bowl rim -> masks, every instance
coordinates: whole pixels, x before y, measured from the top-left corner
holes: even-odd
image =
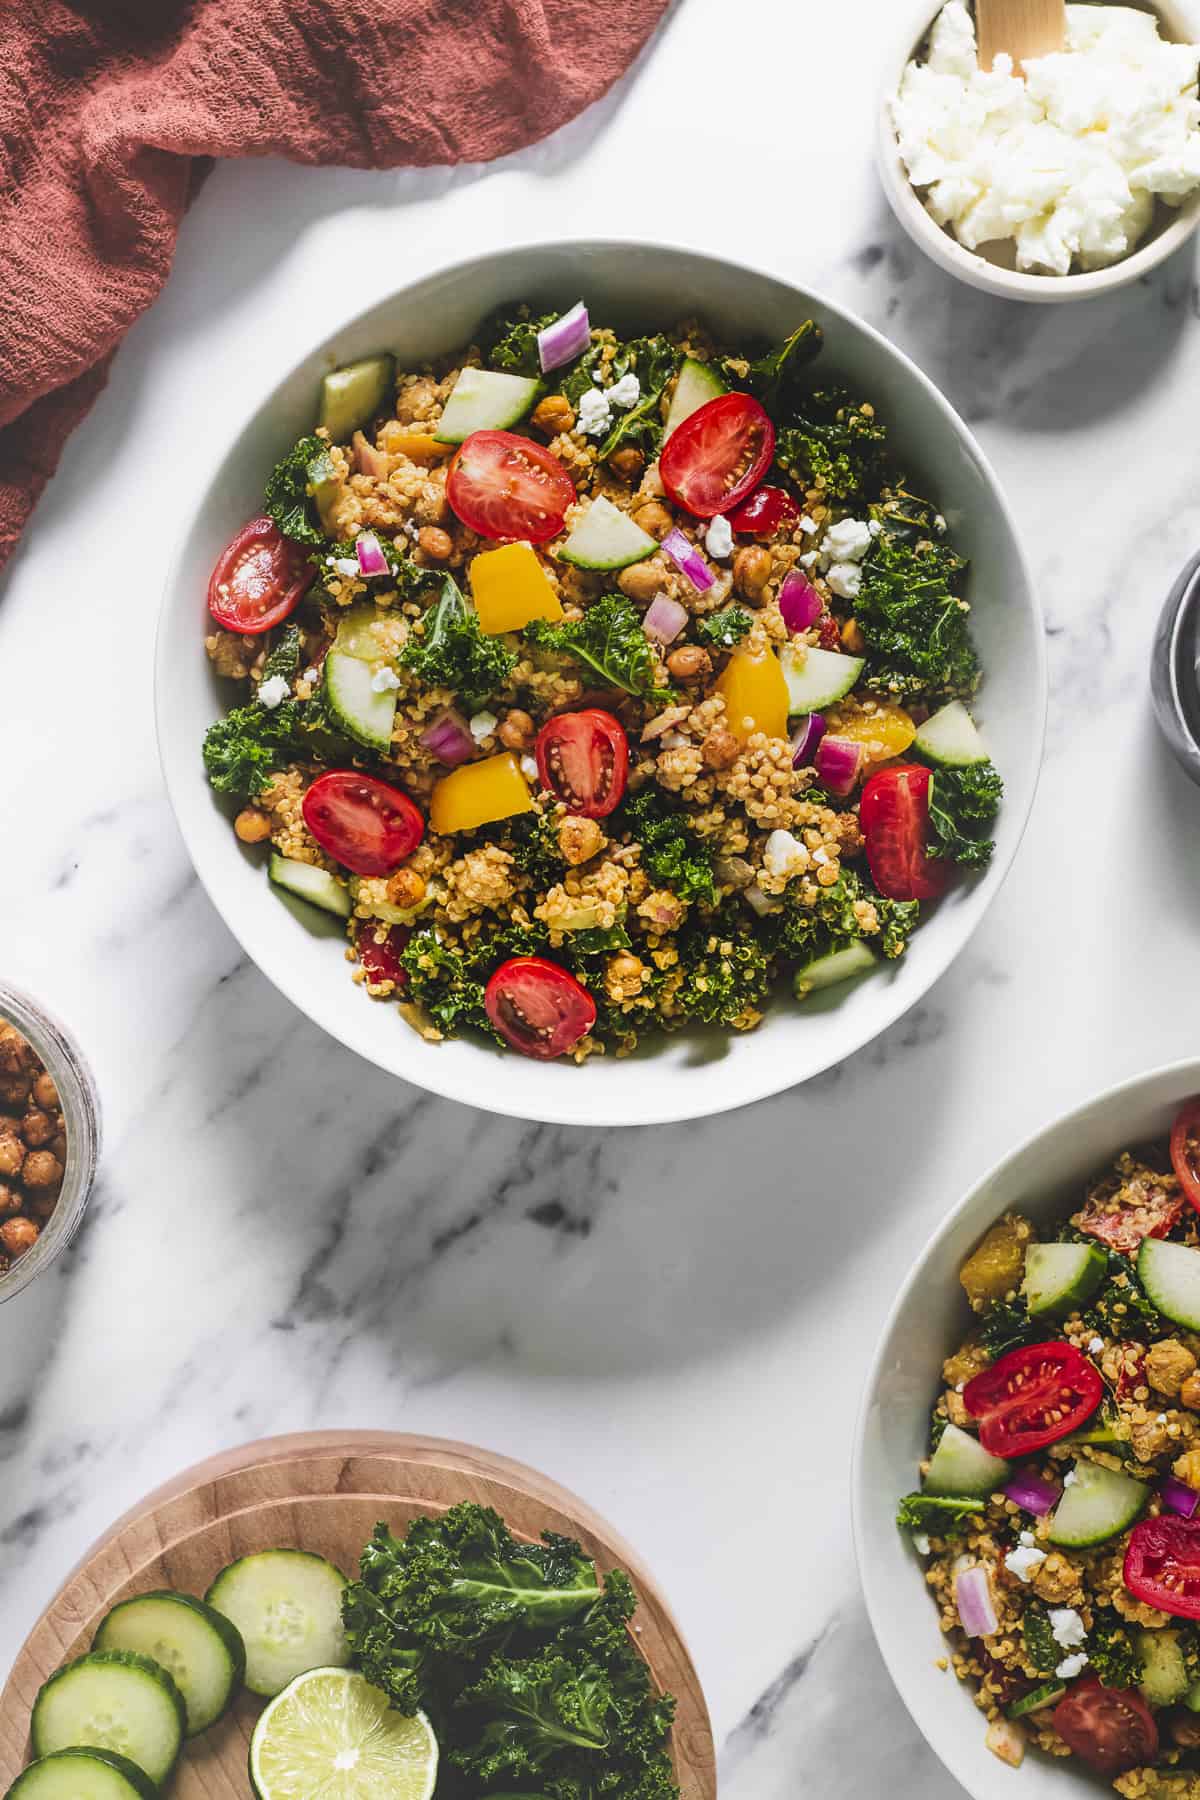
[[[267,371],[195,483],[196,500],[185,512],[167,568],[156,622],[153,671],[155,736],[160,768],[171,809],[191,866],[215,911],[254,966],[299,1013],[348,1050],[417,1089],[491,1113],[538,1123],[602,1127],[671,1124],[715,1116],[776,1096],[819,1075],[863,1049],[924,998],[974,936],[1004,884],[1027,830],[1041,777],[1048,710],[1048,665],[1043,608],[1013,509],[991,463],[967,422],[919,365],[878,329],[817,288],[798,288],[789,277],[761,265],[722,256],[680,242],[616,237],[547,239],[538,237],[508,241],[502,248],[432,265],[401,285],[333,318],[322,336],[280,373],[272,359],[264,359]],[[817,1059],[801,1078],[790,1076],[781,1058],[776,1073],[708,1099],[700,1111],[686,1103],[687,1082],[645,1086],[648,1096],[662,1095],[630,1118],[600,1104],[597,1084],[580,1079],[550,1099],[532,1098],[550,1091],[527,1084],[531,1100],[519,1111],[482,1081],[471,1087],[447,1074],[427,1044],[426,1067],[401,1070],[363,1047],[337,1022],[316,1018],[305,1002],[301,977],[285,980],[250,956],[194,849],[167,744],[171,659],[176,652],[171,633],[172,602],[193,529],[214,498],[228,457],[276,391],[305,362],[321,355],[365,318],[433,279],[459,277],[482,262],[520,256],[615,255],[677,256],[788,288],[807,304],[872,340],[925,394],[951,434],[967,444],[987,487],[990,504],[1007,534],[1027,598],[1033,680],[1028,713],[1032,774],[1023,812],[1015,821],[1007,847],[999,849],[978,883],[987,890],[978,917],[956,948],[942,955],[917,994],[900,1001],[882,989],[878,1022],[854,1048]]]
[[[953,1751],[926,1728],[925,1709],[911,1699],[907,1665],[897,1663],[889,1653],[882,1606],[869,1577],[871,1559],[867,1544],[865,1474],[866,1442],[870,1416],[898,1320],[939,1247],[974,1206],[981,1195],[1001,1180],[1009,1168],[1042,1142],[1074,1128],[1086,1115],[1106,1109],[1137,1089],[1169,1084],[1189,1072],[1200,1090],[1200,1057],[1192,1056],[1144,1069],[1081,1099],[1067,1111],[1056,1115],[1021,1139],[982,1172],[926,1238],[896,1294],[880,1328],[861,1393],[855,1424],[850,1473],[851,1533],[860,1586],[876,1646],[908,1714],[933,1752],[968,1794],[975,1795],[971,1770],[959,1763]]]
[[[1002,268],[964,246],[930,216],[911,181],[900,157],[889,105],[906,67],[946,0],[912,0],[907,15],[915,22],[894,35],[885,63],[885,75],[876,114],[876,158],[883,189],[894,215],[910,237],[942,269],[978,289],[1000,297],[1053,304],[1108,294],[1152,271],[1181,247],[1200,225],[1200,187],[1186,199],[1166,225],[1127,256],[1101,269],[1054,276]],[[1199,43],[1177,0],[1093,0],[1101,4],[1128,4],[1153,13],[1166,25],[1172,42]]]

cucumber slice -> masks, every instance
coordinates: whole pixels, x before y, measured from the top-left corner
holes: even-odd
[[[1140,1248],[1138,1258],[1138,1276],[1149,1299],[1164,1317],[1191,1330],[1200,1330],[1200,1251],[1174,1242],[1145,1238]]]
[[[1066,1692],[1066,1684],[1056,1681],[1050,1681],[1042,1684],[1012,1704],[1007,1711],[1007,1718],[1014,1720],[1056,1704]]]
[[[437,900],[437,890],[428,887],[420,902],[410,908],[402,908],[383,901],[372,899],[370,907],[370,918],[391,925],[411,925]],[[348,883],[350,896],[355,904],[359,902],[361,882],[359,877],[351,876]]]
[[[94,1640],[93,1649],[136,1651],[153,1659],[171,1675],[183,1697],[187,1715],[186,1736],[196,1736],[221,1718],[231,1705],[244,1677],[246,1656],[241,1637],[230,1621],[194,1597],[167,1591],[154,1591],[118,1604],[104,1618]]]
[[[395,359],[389,354],[379,354],[345,366],[325,376],[321,388],[318,425],[327,429],[333,441],[341,443],[382,411],[395,381]]]
[[[686,357],[681,368],[669,408],[664,430],[664,442],[679,425],[702,405],[727,391],[726,385],[711,365]]]
[[[931,1494],[975,1498],[986,1497],[999,1489],[1009,1477],[1011,1464],[986,1452],[974,1437],[952,1424],[948,1424],[933,1455],[923,1485],[924,1491]]]
[[[801,1000],[811,993],[843,982],[866,973],[877,966],[878,958],[865,942],[856,939],[845,947],[817,958],[796,972],[794,978],[794,993]]]
[[[284,890],[338,917],[348,918],[353,910],[352,901],[348,891],[326,870],[273,853],[269,867],[269,879]]]
[[[35,1756],[41,1757],[69,1748],[96,1748],[115,1751],[130,1758],[154,1783],[161,1785],[178,1759],[187,1724],[184,1700],[170,1674],[152,1659],[126,1650],[93,1651],[73,1661],[47,1681],[36,1696],[31,1719],[31,1739]]]
[[[396,710],[397,696],[395,688],[377,692],[372,684],[378,667],[345,652],[334,649],[325,658],[323,674],[323,693],[331,714],[349,736],[364,747],[381,752],[389,749]]]
[[[92,1748],[71,1747],[51,1754],[31,1764],[8,1790],[4,1800],[158,1800],[158,1791],[154,1783],[129,1759],[116,1753]]]
[[[1098,1246],[1073,1243],[1033,1244],[1027,1249],[1022,1290],[1031,1316],[1050,1315],[1064,1318],[1089,1300],[1099,1288],[1107,1272],[1107,1257]]]
[[[1161,1707],[1173,1704],[1187,1694],[1191,1685],[1184,1656],[1177,1633],[1171,1630],[1142,1630],[1135,1635],[1135,1646],[1142,1663],[1142,1676],[1138,1685],[1144,1699],[1152,1706]]]
[[[657,541],[603,495],[593,501],[560,550],[561,559],[582,568],[598,570],[618,570],[645,558],[657,549]]]
[[[374,628],[381,620],[387,617],[386,611],[368,601],[354,604],[348,607],[339,620],[333,646],[338,652],[378,666],[388,658]]]
[[[990,759],[976,726],[962,703],[956,700],[942,707],[919,728],[913,746],[931,762],[941,766],[957,768],[986,762]]]
[[[1128,1528],[1140,1516],[1150,1497],[1151,1487],[1122,1473],[1111,1471],[1093,1462],[1081,1459],[1074,1464],[1075,1481],[1067,1487],[1053,1515],[1048,1535],[1051,1542],[1062,1547],[1083,1548],[1104,1542]]]
[[[509,429],[529,412],[542,385],[539,380],[490,370],[468,367],[462,370],[445,406],[435,437],[441,443],[460,443],[478,429]]]
[[[234,1623],[247,1647],[246,1686],[259,1696],[273,1697],[300,1675],[318,1667],[345,1667],[351,1659],[342,1624],[341,1602],[347,1579],[325,1559],[311,1552],[281,1549],[246,1556],[219,1573],[205,1597],[207,1603]]]
[[[333,516],[333,510],[342,494],[342,484],[328,452],[323,451],[311,459],[307,466],[306,475],[322,528],[329,535],[335,535],[336,528]]]
[[[864,659],[812,647],[788,645],[779,652],[789,696],[789,715],[793,716],[812,712],[843,698],[855,685],[864,668]]]

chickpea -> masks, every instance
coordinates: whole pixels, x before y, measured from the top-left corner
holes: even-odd
[[[54,1134],[55,1126],[54,1121],[48,1113],[34,1109],[27,1113],[21,1122],[20,1134],[29,1148],[40,1148],[48,1144]]]
[[[34,1081],[33,1096],[38,1106],[47,1110],[57,1109],[59,1103],[59,1096],[55,1081],[48,1071],[43,1071]]]
[[[648,603],[665,587],[667,579],[667,570],[659,558],[654,557],[647,560],[633,564],[621,571],[617,583],[621,591],[634,602]]]
[[[531,415],[531,424],[549,438],[571,431],[575,423],[575,414],[570,404],[562,394],[551,394],[542,399]]]
[[[419,530],[417,538],[418,547],[425,557],[433,561],[443,562],[449,559],[453,553],[454,545],[450,534],[437,525],[426,525]]]
[[[598,852],[605,842],[604,834],[598,822],[592,819],[574,815],[569,815],[562,819],[557,829],[557,840],[560,852],[569,865],[576,866],[587,861]]]
[[[1184,1382],[1180,1390],[1179,1399],[1182,1406],[1189,1410],[1200,1412],[1200,1371],[1188,1377]]]
[[[24,1255],[37,1241],[40,1234],[39,1227],[30,1219],[22,1216],[7,1220],[0,1228],[0,1245],[14,1259]]]
[[[534,723],[530,715],[522,709],[514,708],[509,711],[499,727],[498,735],[502,744],[507,748],[513,750],[521,750],[528,746],[534,735]]]
[[[706,735],[701,747],[702,760],[707,768],[721,770],[731,767],[737,759],[739,752],[738,740],[728,730],[718,727]]]
[[[854,655],[861,655],[865,653],[867,646],[860,628],[855,620],[851,618],[844,623],[841,629],[840,636],[842,644],[846,651]]]
[[[25,1160],[23,1174],[25,1184],[27,1188],[52,1188],[60,1185],[63,1175],[63,1164],[50,1151],[39,1150],[29,1153]]]
[[[637,956],[623,951],[611,958],[606,969],[606,986],[611,996],[618,1000],[633,996],[640,992],[645,976],[645,966]]]
[[[702,646],[684,645],[671,652],[666,659],[668,671],[676,680],[685,681],[705,676],[711,672],[712,664],[710,655]]]
[[[0,1075],[0,1108],[24,1108],[28,1100],[33,1081],[28,1073]]]
[[[737,552],[733,566],[733,583],[736,590],[754,605],[762,604],[763,592],[770,577],[772,568],[772,559],[769,551],[760,545],[745,546]]]
[[[423,899],[426,891],[426,884],[422,876],[414,869],[406,867],[398,870],[390,878],[387,885],[387,896],[390,903],[400,908],[407,909],[414,907]]]
[[[236,835],[240,841],[249,844],[261,843],[271,836],[271,822],[269,816],[257,807],[246,807],[237,816],[234,827]]]
[[[0,1072],[7,1074],[15,1074],[28,1068],[33,1059],[31,1050],[27,1041],[13,1026],[6,1024],[0,1027]]]
[[[27,1204],[29,1213],[40,1223],[44,1225],[53,1215],[58,1203],[58,1195],[56,1191],[41,1191],[30,1196]]]
[[[421,489],[414,506],[415,515],[422,525],[443,526],[451,515],[445,492],[446,472],[444,467],[431,470]]]
[[[674,519],[668,508],[658,501],[652,500],[641,505],[632,514],[633,520],[641,529],[660,541],[674,528]]]
[[[65,1165],[67,1150],[67,1140],[66,1133],[60,1130],[51,1142],[50,1149],[60,1162]]]
[[[26,1160],[26,1148],[13,1127],[5,1127],[0,1133],[0,1176],[15,1176],[20,1175]]]
[[[20,1212],[22,1204],[22,1199],[19,1193],[12,1187],[6,1184],[0,1184],[0,1214]]]
[[[1176,1745],[1184,1749],[1194,1749],[1200,1746],[1200,1718],[1180,1715],[1170,1718],[1170,1731]]]
[[[636,446],[626,446],[614,452],[608,459],[608,466],[618,478],[631,483],[639,476],[644,466],[644,455]]]

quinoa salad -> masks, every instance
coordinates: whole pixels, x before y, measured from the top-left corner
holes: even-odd
[[[264,510],[234,536],[211,575],[207,652],[232,697],[202,746],[212,788],[233,799],[237,839],[261,848],[280,895],[344,920],[350,978],[432,1041],[467,1031],[540,1059],[629,1053],[643,1036],[692,1024],[747,1031],[785,989],[802,1003],[902,956],[922,908],[988,860],[1002,785],[968,707],[981,679],[964,597],[965,567],[935,502],[910,491],[870,399],[825,380],[820,326],[803,320],[782,344],[718,343],[699,321],[629,340],[590,320],[582,302],[560,317],[517,304],[485,322],[471,345],[431,366],[404,369],[386,353],[331,371],[320,388],[315,426],[268,474]]]
[[[921,1489],[902,1500],[898,1518],[921,1558],[950,1651],[945,1665],[974,1689],[994,1754],[1017,1767],[1030,1746],[1055,1757],[1076,1756],[1130,1800],[1200,1800],[1200,1098],[1180,1109],[1168,1143],[1126,1149],[1086,1187],[1076,1211],[1041,1230],[1015,1211],[994,1223],[960,1271],[975,1323],[943,1368],[944,1389],[934,1407],[929,1458],[921,1464]]]

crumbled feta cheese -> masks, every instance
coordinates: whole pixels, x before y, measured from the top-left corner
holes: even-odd
[[[862,569],[858,562],[834,562],[826,572],[826,581],[832,592],[839,597],[846,599],[853,599],[859,594],[862,578]]]
[[[822,541],[822,550],[835,562],[852,562],[860,560],[865,554],[871,543],[871,533],[867,522],[847,517],[828,527]]]
[[[881,522],[877,518],[872,518],[868,523],[868,529],[872,538],[879,536],[882,530]]]
[[[356,558],[346,557],[335,557],[330,559],[332,568],[339,574],[347,578],[359,576],[360,572],[359,564]]]
[[[959,1394],[962,1394],[965,1390],[966,1381],[961,1381],[957,1383],[956,1382],[954,1391]]]
[[[823,845],[812,853],[812,858],[813,862],[820,866],[827,865],[830,861],[829,853]]]
[[[1032,1530],[1027,1529],[1020,1532],[1019,1537],[1019,1542],[1023,1545],[1030,1546],[1036,1544],[1035,1536]]]
[[[817,561],[819,556],[819,552],[815,550],[811,550],[800,555],[797,560],[800,565],[806,568],[811,568]]]
[[[382,693],[398,689],[400,684],[399,677],[391,667],[383,666],[372,677],[371,685],[373,692]]]
[[[732,527],[725,516],[719,513],[710,520],[705,537],[705,544],[710,556],[716,559],[725,559],[731,555],[734,547]]]
[[[1063,1608],[1051,1609],[1048,1615],[1054,1640],[1065,1649],[1072,1649],[1084,1644],[1086,1637],[1086,1633],[1081,1616],[1075,1608]]]
[[[1064,1488],[1069,1487],[1077,1482],[1078,1478],[1074,1470],[1070,1470],[1064,1475],[1063,1482]]]
[[[495,731],[498,723],[497,716],[487,710],[482,710],[471,717],[467,724],[472,736],[477,743],[482,742]]]
[[[931,1550],[930,1540],[927,1534],[919,1532],[912,1535],[913,1548],[921,1555],[929,1555]]]
[[[626,411],[636,405],[640,397],[640,385],[638,376],[630,370],[604,392],[610,406],[615,406]]]
[[[1168,1421],[1167,1416],[1164,1412],[1157,1415],[1157,1423],[1165,1425]]]
[[[947,523],[944,517],[940,513],[935,516],[934,523],[935,529],[941,534],[947,530]]]
[[[1083,1652],[1078,1652],[1063,1659],[1057,1666],[1055,1670],[1056,1677],[1061,1680],[1069,1680],[1079,1675],[1089,1662],[1089,1656]]]
[[[1034,1571],[1046,1560],[1046,1553],[1035,1546],[1022,1544],[1007,1553],[1004,1559],[1005,1567],[1023,1583],[1028,1584]]]
[[[258,701],[269,710],[273,710],[290,697],[290,684],[284,676],[276,674],[263,681],[257,691]]]
[[[809,514],[803,513],[799,520],[799,526],[802,531],[809,534],[814,534],[818,529],[817,523]]]
[[[1104,1348],[1104,1340],[1099,1336],[1094,1336],[1089,1342],[1086,1347],[1089,1355],[1094,1356],[1101,1354]]]
[[[320,677],[318,670],[314,665],[304,671],[302,678],[304,682],[310,685],[314,685],[319,681]]]
[[[527,780],[534,781],[538,780],[538,769],[536,761],[533,756],[526,754],[520,758],[520,768]]]
[[[769,875],[789,879],[807,868],[809,861],[809,852],[791,832],[784,829],[774,829],[768,837],[763,852],[763,866]]]
[[[609,429],[611,422],[611,410],[606,395],[597,388],[589,388],[581,395],[577,411],[578,429],[586,435],[601,436]]]
[[[419,532],[420,528],[415,519],[410,518],[403,522],[402,529],[407,536],[413,541],[416,542],[419,536]]]

